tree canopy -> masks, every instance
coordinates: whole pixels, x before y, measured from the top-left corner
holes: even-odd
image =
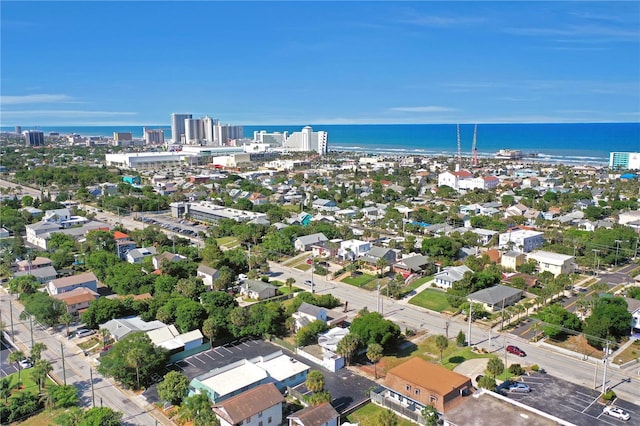
[[[359,312],[357,317],[353,321],[350,328],[350,333],[356,335],[361,343],[367,345],[373,343],[377,343],[383,346],[387,351],[391,351],[397,343],[401,333],[399,328],[396,324],[389,320],[384,319],[381,314],[364,309]]]

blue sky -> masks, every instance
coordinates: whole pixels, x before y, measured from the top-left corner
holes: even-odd
[[[153,2],[38,2],[0,1],[1,61],[1,125],[54,125],[169,124],[172,111],[208,115],[233,124],[299,124],[509,122],[640,122],[640,2],[555,2],[485,1],[457,2]]]

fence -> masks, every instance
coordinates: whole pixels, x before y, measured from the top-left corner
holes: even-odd
[[[371,401],[380,406],[390,409],[400,415],[411,420],[416,423],[423,425],[426,423],[424,419],[420,413],[391,399],[384,396],[385,389],[379,388],[370,392]]]

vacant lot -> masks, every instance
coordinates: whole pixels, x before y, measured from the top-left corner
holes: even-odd
[[[358,287],[364,288],[368,288],[369,283],[376,279],[376,277],[372,275],[367,274],[363,274],[355,275],[351,277],[347,277],[342,280],[342,282]]]
[[[411,299],[408,303],[438,312],[449,311],[453,311],[453,309],[447,300],[447,295],[444,291],[435,289],[426,289]]]

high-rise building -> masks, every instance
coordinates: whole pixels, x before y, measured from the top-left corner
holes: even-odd
[[[201,144],[205,138],[204,119],[194,119],[190,118],[184,120],[185,133],[184,142],[186,144]]]
[[[155,144],[164,144],[164,131],[161,129],[147,129],[145,126],[143,129],[143,134],[146,145]]]
[[[214,128],[214,145],[219,146],[227,146],[230,140],[242,139],[244,136],[244,130],[242,126],[236,126],[228,124],[222,124],[218,123]]]
[[[207,144],[215,145],[215,126],[219,125],[219,120],[206,116],[202,118],[204,131],[204,138]]]
[[[191,114],[184,114],[172,113],[172,122],[171,127],[172,135],[172,139],[174,143],[181,143],[184,141],[186,133],[185,130],[185,120],[193,118]]]
[[[131,132],[113,132],[113,140],[117,142],[129,142],[133,140],[133,137]]]
[[[293,151],[307,152],[314,151],[322,155],[326,154],[328,143],[328,132],[322,131],[314,132],[310,126],[305,126],[301,132],[293,132],[286,140],[283,145],[283,148]]]
[[[268,133],[265,129],[260,131],[254,131],[253,140],[259,143],[265,144],[269,144],[280,147],[285,142],[289,135],[287,131],[283,132],[276,132]]]
[[[610,156],[609,167],[612,169],[635,170],[640,169],[640,153],[636,152],[610,152]]]
[[[26,144],[28,146],[45,146],[44,136],[44,132],[36,130],[29,130],[22,133],[25,138]]]
[[[20,135],[22,132],[22,127],[20,126],[15,126],[15,134]]]

